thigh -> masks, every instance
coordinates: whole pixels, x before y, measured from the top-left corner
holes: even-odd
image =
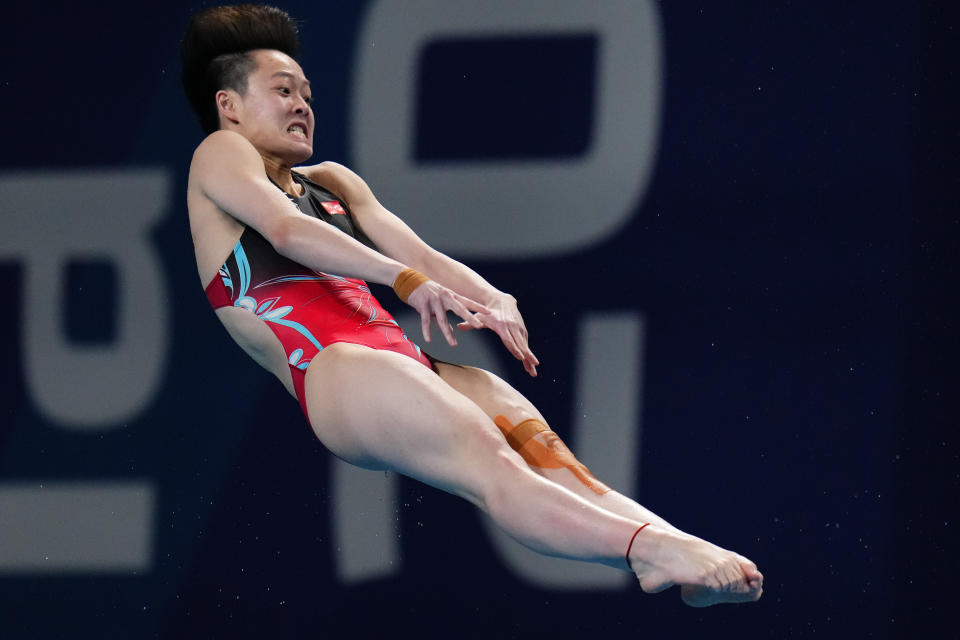
[[[510,385],[497,376],[483,369],[438,363],[438,371],[443,379],[452,387],[471,400],[481,408],[491,421],[498,415],[504,415],[514,426],[532,418],[548,424],[536,407]],[[604,493],[600,495],[591,487],[596,486],[584,482],[582,478],[566,467],[556,468],[546,468],[530,465],[530,469],[542,476],[570,490],[589,501],[608,509],[615,492]],[[539,434],[534,438],[547,448],[560,446],[566,449],[566,444],[558,438],[553,445],[546,434]]]
[[[487,416],[491,421],[498,415],[505,415],[514,425],[531,418],[547,423],[544,418],[532,403],[505,381],[487,370],[438,362],[436,366],[440,377],[450,386],[476,404]]]
[[[357,345],[337,343],[326,348],[315,357],[307,371],[305,384],[306,400],[312,428],[323,444],[340,458],[364,468],[393,470],[462,496],[476,503],[482,494],[485,478],[499,461],[514,465],[520,459],[504,442],[497,428],[474,402],[460,393],[432,371],[407,356]]]

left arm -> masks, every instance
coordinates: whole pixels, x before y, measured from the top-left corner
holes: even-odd
[[[330,189],[347,204],[357,223],[385,255],[416,269],[435,281],[459,294],[483,304],[490,312],[476,314],[484,326],[496,332],[510,352],[521,361],[529,374],[535,377],[538,361],[528,347],[528,335],[514,297],[495,288],[472,269],[429,246],[403,221],[380,204],[368,186],[356,173],[337,163],[327,162],[302,170],[309,178]],[[460,323],[460,329],[472,329],[468,323]]]

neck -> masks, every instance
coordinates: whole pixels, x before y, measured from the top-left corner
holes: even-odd
[[[269,178],[288,194],[297,196],[302,195],[300,186],[294,181],[291,173],[292,165],[283,162],[278,159],[264,155],[262,156],[266,172]]]

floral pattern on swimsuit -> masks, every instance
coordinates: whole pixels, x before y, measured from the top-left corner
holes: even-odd
[[[325,346],[339,342],[358,344],[381,350],[393,351],[409,357],[433,369],[429,359],[374,297],[368,285],[362,280],[313,271],[277,253],[265,238],[251,227],[247,227],[230,255],[205,290],[213,308],[232,306],[245,309],[264,321],[281,342],[292,373],[295,391],[306,415],[305,372],[313,359]]]

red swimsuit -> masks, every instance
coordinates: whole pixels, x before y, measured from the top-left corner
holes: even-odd
[[[265,322],[280,341],[287,355],[295,390],[302,409],[309,420],[304,389],[306,369],[315,355],[326,346],[338,342],[360,344],[376,349],[393,351],[410,357],[433,369],[431,360],[410,340],[392,317],[374,297],[365,281],[313,271],[280,255],[256,230],[248,226],[224,264],[205,290],[212,307],[232,306],[245,308]],[[331,194],[296,172],[294,177],[304,188],[304,196],[290,198],[302,212],[322,219],[372,248],[373,244],[354,223],[344,204]]]

